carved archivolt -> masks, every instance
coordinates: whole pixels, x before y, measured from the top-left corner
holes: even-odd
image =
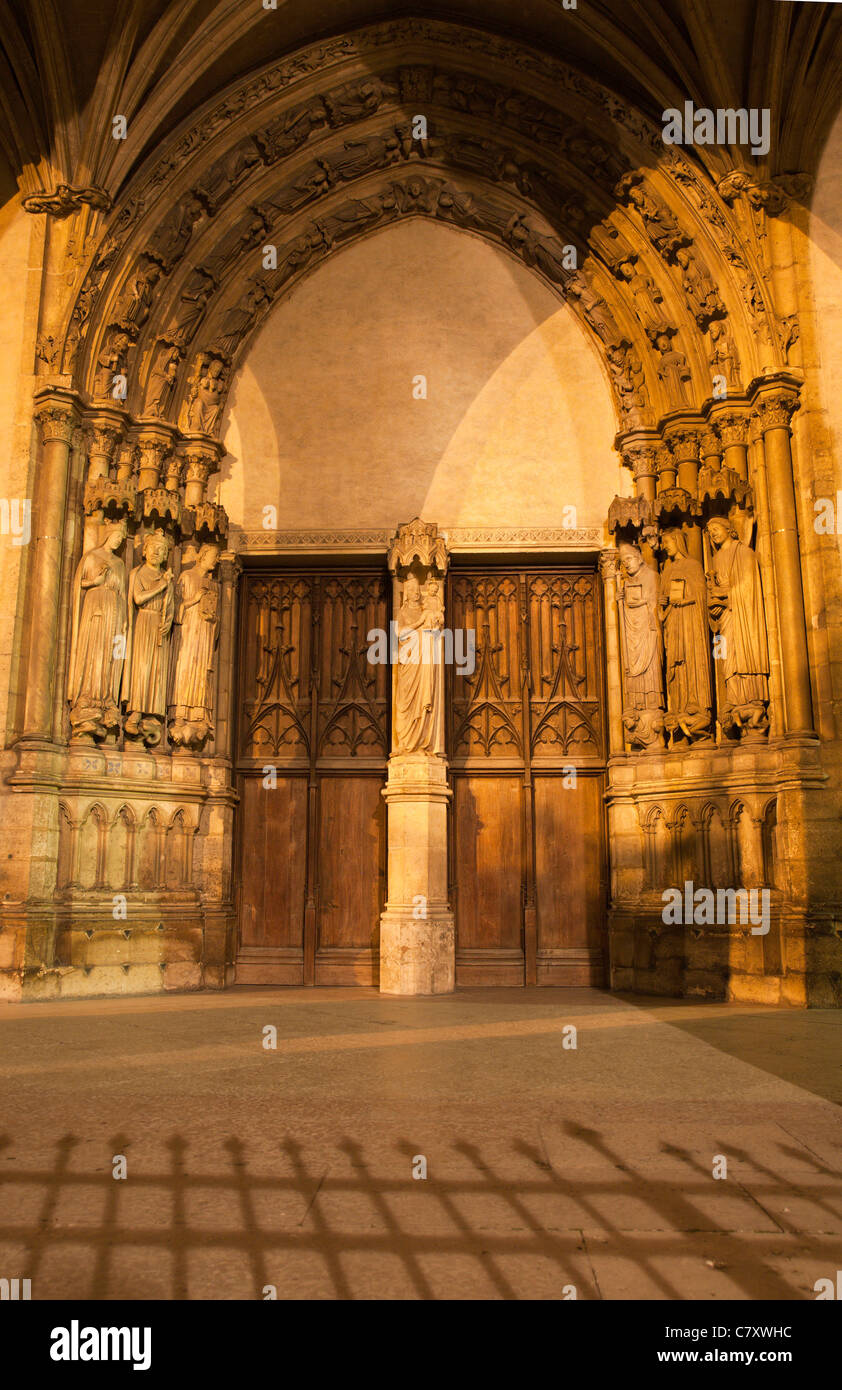
[[[739,235],[728,204],[699,168],[661,140],[661,131],[602,87],[555,60],[486,34],[428,21],[395,21],[312,47],[239,83],[177,132],[170,145],[131,180],[81,281],[59,351],[55,342],[43,361],[60,360],[95,397],[106,399],[115,378],[126,377],[126,410],[216,435],[233,367],[277,297],[341,246],[405,216],[429,216],[497,242],[565,296],[595,339],[616,397],[621,428],[651,427],[662,413],[710,396],[712,374],[737,384],[762,366],[778,365],[792,330],[777,326],[759,254]],[[428,120],[423,137],[412,132],[416,112]],[[275,247],[275,264],[262,262],[266,245]]]

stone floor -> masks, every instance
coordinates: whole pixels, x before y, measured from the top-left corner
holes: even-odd
[[[260,1298],[271,1284],[280,1298],[561,1298],[572,1285],[580,1299],[813,1299],[815,1281],[842,1269],[842,1014],[624,998],[589,990],[475,990],[433,1000],[382,999],[374,990],[251,990],[228,994],[0,1007],[0,1277],[30,1277],[35,1298]],[[127,1179],[112,1178],[112,1157],[126,1157]],[[727,1179],[711,1176],[716,1154],[727,1158]],[[265,1026],[277,1028],[277,1049],[264,1048]],[[563,1046],[570,1023],[577,1029],[577,1049]],[[420,1155],[427,1161],[427,1179],[412,1178]]]

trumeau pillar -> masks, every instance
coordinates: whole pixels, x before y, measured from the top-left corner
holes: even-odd
[[[443,588],[448,559],[444,540],[433,525],[416,520],[400,527],[389,550],[388,562],[393,578],[394,597],[392,689],[392,747],[384,796],[388,806],[388,895],[380,926],[380,991],[388,994],[422,995],[452,992],[455,986],[455,927],[447,896],[447,806],[450,798],[444,742],[444,653],[441,640],[435,634],[444,628]]]
[[[787,735],[813,734],[812,701],[792,462],[790,421],[798,405],[798,381],[793,379],[755,382],[752,397],[762,434],[767,477],[772,549],[777,586],[786,726]]]
[[[32,622],[27,663],[23,740],[50,739],[52,727],[54,663],[60,602],[64,527],[69,476],[71,443],[76,423],[76,397],[69,391],[52,389],[37,396],[35,414],[42,436],[41,458],[37,472],[34,568],[31,591]]]

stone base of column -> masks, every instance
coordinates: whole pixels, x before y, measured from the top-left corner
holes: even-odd
[[[410,995],[429,995],[453,993],[455,986],[455,928],[453,916],[448,910],[429,911],[426,920],[413,917],[411,908],[394,909],[387,907],[380,919],[380,993]]]
[[[447,897],[447,804],[450,798],[445,758],[439,754],[411,753],[393,755],[389,762],[389,778],[383,793],[388,803],[388,900],[380,922],[380,992],[392,994],[427,995],[453,992],[455,985],[455,928]]]

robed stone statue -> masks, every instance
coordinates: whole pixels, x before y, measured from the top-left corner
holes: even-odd
[[[618,598],[625,695],[623,719],[630,741],[634,746],[651,747],[658,743],[663,725],[662,639],[658,616],[658,579],[656,573],[646,564],[638,547],[629,543],[622,543],[618,548],[620,567]]]
[[[711,629],[719,639],[714,645],[714,654],[722,663],[726,701],[719,718],[723,728],[760,732],[767,723],[769,656],[759,565],[754,551],[740,540],[731,521],[723,517],[714,517],[708,522],[707,529],[713,552],[708,582],[708,610]]]
[[[183,569],[178,580],[175,617],[176,629],[174,660],[170,696],[170,735],[174,743],[189,746],[199,746],[213,729],[213,656],[217,633],[219,588],[210,576],[218,560],[219,546],[206,543],[201,547],[194,564]]]
[[[163,568],[170,550],[166,536],[160,530],[146,537],[143,548],[144,564],[131,571],[128,588],[129,634],[123,681],[123,700],[127,708],[125,731],[130,737],[141,737],[149,747],[161,741],[166,713],[167,685],[170,636],[174,614],[173,580],[172,570]]]
[[[70,706],[70,721],[74,736],[103,738],[109,730],[118,729],[120,720],[119,697],[126,643],[126,568],[116,553],[127,537],[127,523],[123,519],[108,526],[103,541],[83,554],[74,576],[72,623],[67,695]]]
[[[394,682],[393,735],[393,753],[426,752],[436,754],[444,753],[444,671],[441,637],[444,621],[441,581],[432,576],[425,581],[423,592],[419,578],[410,572],[405,582],[396,626],[398,643]]]
[[[659,602],[666,655],[667,717],[666,724],[673,738],[679,730],[690,740],[704,736],[710,729],[712,704],[706,583],[703,565],[688,555],[685,536],[679,528],[664,531],[662,542],[666,558],[661,574]]]

